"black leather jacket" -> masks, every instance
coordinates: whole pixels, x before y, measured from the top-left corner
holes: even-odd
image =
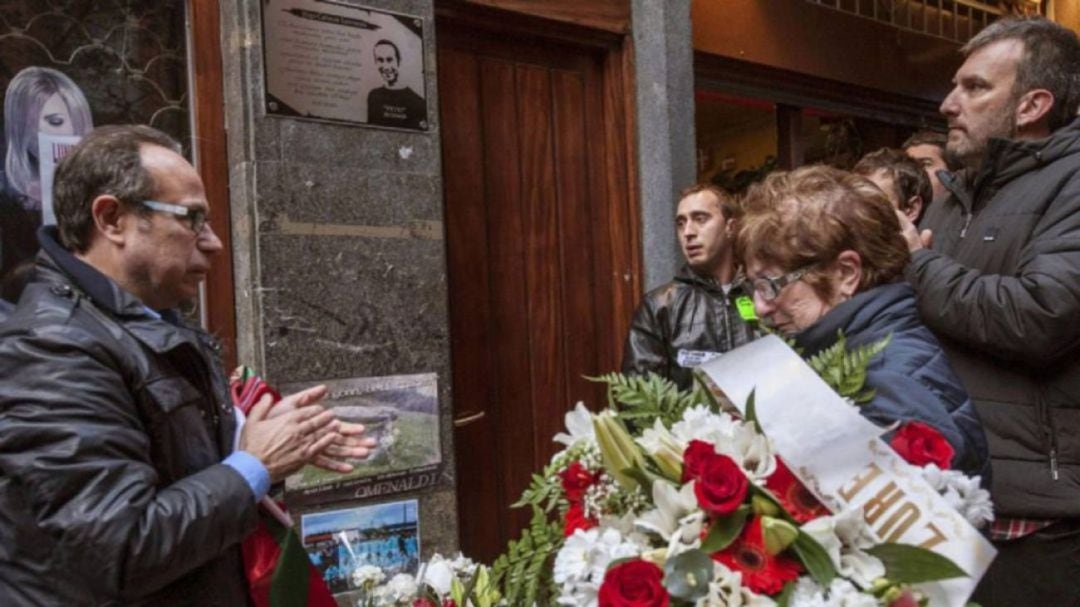
[[[758,337],[756,324],[747,322],[740,317],[734,302],[740,291],[734,289],[726,295],[715,281],[700,277],[685,265],[673,281],[646,294],[635,313],[625,345],[622,372],[628,374],[642,374],[653,372],[672,380],[684,391],[692,386],[692,369],[711,355],[727,352]]]
[[[238,542],[256,527],[257,513],[251,489],[240,474],[220,462],[232,448],[236,424],[228,397],[225,379],[205,333],[184,327],[176,315],[153,318],[142,303],[43,234],[36,279],[27,287],[14,314],[0,328],[0,598],[3,606],[139,605],[244,606],[248,601]]]

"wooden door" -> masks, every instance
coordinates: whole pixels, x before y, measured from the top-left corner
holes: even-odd
[[[618,64],[617,50],[502,31],[442,16],[438,23],[438,65],[449,275],[456,461],[462,549],[473,558],[489,561],[528,523],[530,512],[508,508],[557,449],[551,438],[563,428],[563,415],[579,399],[596,407],[605,396],[601,387],[583,378],[616,370],[637,284],[635,198],[630,187],[621,84],[610,69]]]

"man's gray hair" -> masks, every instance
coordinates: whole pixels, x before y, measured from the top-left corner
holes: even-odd
[[[1035,89],[1046,89],[1054,96],[1054,103],[1048,115],[1048,126],[1052,132],[1073,121],[1080,106],[1080,40],[1075,32],[1042,17],[1008,17],[997,21],[985,28],[962,47],[961,51],[965,57],[990,44],[1004,40],[1018,40],[1023,43],[1024,51],[1018,66],[1013,92],[1016,97]]]
[[[156,191],[155,179],[142,164],[141,151],[142,146],[158,146],[180,153],[182,148],[174,139],[162,132],[145,125],[110,125],[94,129],[75,146],[58,165],[54,180],[54,208],[61,242],[67,249],[81,253],[90,246],[94,227],[91,204],[96,197],[108,193],[134,209],[142,200],[154,198]]]

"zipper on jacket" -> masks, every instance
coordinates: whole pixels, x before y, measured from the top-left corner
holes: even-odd
[[[961,229],[960,234],[961,239],[965,238],[968,229],[972,221],[973,217],[973,213],[964,213],[964,223]]]
[[[1040,396],[1036,403],[1037,414],[1041,425],[1048,443],[1048,456],[1051,479],[1057,482],[1060,478],[1058,460],[1058,444],[1056,428],[1051,411],[1040,394]]]

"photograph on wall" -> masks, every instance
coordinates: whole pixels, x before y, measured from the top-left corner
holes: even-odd
[[[349,473],[333,472],[309,465],[288,477],[285,484],[287,503],[295,506],[374,497],[428,488],[436,485],[441,469],[441,456],[437,377],[434,373],[423,374],[324,381],[282,386],[282,393],[291,393],[322,383],[328,386],[328,393],[322,404],[334,410],[340,420],[364,424],[367,436],[377,439],[377,446],[366,459],[350,461],[356,467]]]
[[[423,22],[420,17],[324,0],[263,0],[262,7],[266,113],[271,115],[418,131],[428,130],[428,111],[425,92]]]
[[[353,574],[365,566],[381,568],[387,579],[399,573],[416,574],[419,564],[420,552],[418,500],[408,500],[370,506],[301,515],[301,536],[304,547],[312,563],[322,575],[332,593],[354,605],[359,598],[359,585]]]
[[[52,175],[57,163],[81,137],[97,126],[108,124],[148,124],[173,136],[190,152],[191,137],[188,119],[186,9],[184,0],[112,3],[77,0],[66,2],[61,12],[51,3],[38,0],[13,0],[5,3],[0,28],[0,86],[4,108],[0,130],[0,300],[16,301],[27,280],[38,248],[36,229],[55,222],[52,207]]]

